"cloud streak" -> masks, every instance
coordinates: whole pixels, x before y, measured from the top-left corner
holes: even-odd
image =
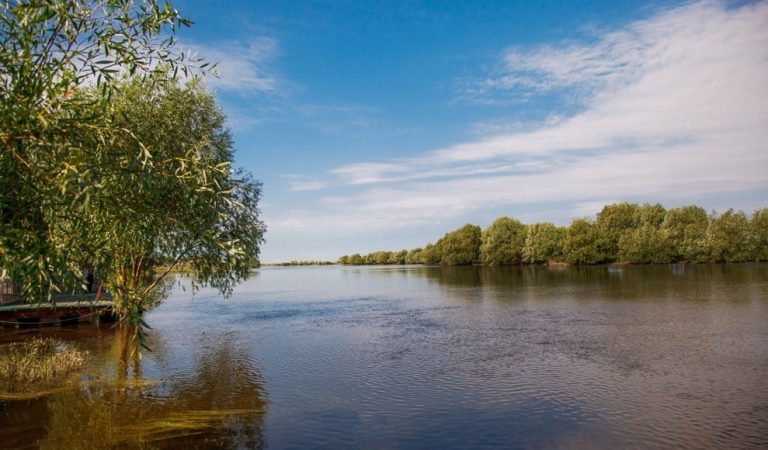
[[[275,39],[261,36],[244,42],[237,41],[223,42],[210,45],[189,45],[190,50],[196,53],[207,61],[216,64],[217,76],[209,77],[208,82],[211,87],[243,95],[264,94],[279,94],[282,87],[276,75],[272,72],[271,65],[278,52],[278,44]]]
[[[331,171],[349,184],[376,184],[410,179],[425,180],[453,174],[457,177],[506,171],[511,179],[531,181],[539,177],[558,177],[580,167],[599,163],[600,171],[589,174],[583,192],[590,192],[588,179],[605,179],[609,173],[623,174],[639,162],[660,167],[659,174],[669,172],[670,178],[648,173],[645,183],[658,185],[675,184],[683,177],[689,182],[725,176],[725,168],[732,167],[734,171],[728,174],[732,187],[744,186],[765,160],[762,149],[768,123],[768,87],[768,4],[762,3],[729,10],[716,3],[702,3],[670,11],[651,19],[633,24],[626,30],[609,33],[593,46],[546,47],[531,51],[510,50],[504,57],[510,74],[486,83],[489,91],[512,89],[551,89],[557,86],[570,88],[584,98],[585,110],[569,118],[550,121],[535,130],[493,134],[480,139],[436,150],[421,157],[396,161],[352,163]],[[710,169],[715,173],[691,172],[687,168],[701,166],[703,158],[718,162]],[[530,176],[527,168],[539,172]]]

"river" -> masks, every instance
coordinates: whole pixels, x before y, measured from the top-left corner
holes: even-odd
[[[151,351],[131,352],[120,333],[108,325],[57,326],[40,329],[0,329],[0,342],[40,334],[58,337],[90,352],[90,366],[50,394],[32,399],[0,400],[0,448],[406,448],[768,448],[768,264],[700,265],[493,268],[393,266],[365,267],[300,267],[259,269],[227,299],[206,288],[193,293],[188,279],[179,276],[169,297],[146,315]]]

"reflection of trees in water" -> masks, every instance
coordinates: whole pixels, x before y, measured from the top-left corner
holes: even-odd
[[[744,301],[755,297],[753,286],[763,278],[768,265],[746,263],[725,265],[709,264],[630,265],[572,266],[509,266],[495,267],[465,266],[451,267],[445,266],[420,268],[409,273],[425,278],[440,288],[446,297],[463,301],[476,301],[481,298],[502,301],[525,300],[549,300],[553,298],[568,298],[580,301],[604,300],[611,301],[636,300],[696,300],[704,298],[718,298],[723,296]]]
[[[117,332],[112,352],[116,363],[116,383],[89,383],[81,390],[53,397],[48,402],[49,421],[48,433],[41,442],[41,448],[214,448],[263,448],[263,418],[267,403],[261,375],[253,364],[247,351],[226,334],[207,341],[193,357],[193,368],[185,375],[173,374],[171,379],[158,382],[142,379],[142,362],[138,354],[131,346],[130,333]],[[159,352],[152,355],[161,366],[168,352],[158,338],[151,343]]]

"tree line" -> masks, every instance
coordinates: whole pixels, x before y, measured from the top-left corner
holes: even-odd
[[[446,265],[468,265],[477,264],[496,266],[528,264],[563,263],[584,265],[618,262],[639,264],[680,262],[684,261],[708,263],[768,261],[768,208],[757,209],[750,217],[742,211],[729,210],[719,215],[714,212],[708,214],[702,207],[694,205],[668,209],[659,204],[640,204],[624,202],[604,206],[595,218],[576,218],[567,226],[558,226],[548,222],[525,224],[514,218],[500,217],[484,229],[476,225],[468,224],[446,234],[440,239],[421,248],[397,251],[377,251],[365,255],[355,254],[342,256],[338,262],[343,265],[409,264]]]

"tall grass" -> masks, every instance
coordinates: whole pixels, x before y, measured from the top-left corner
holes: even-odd
[[[73,348],[62,342],[51,338],[35,338],[28,341],[0,346],[0,392],[18,392],[54,384],[60,381],[68,374],[83,367],[87,362],[87,352]]]

